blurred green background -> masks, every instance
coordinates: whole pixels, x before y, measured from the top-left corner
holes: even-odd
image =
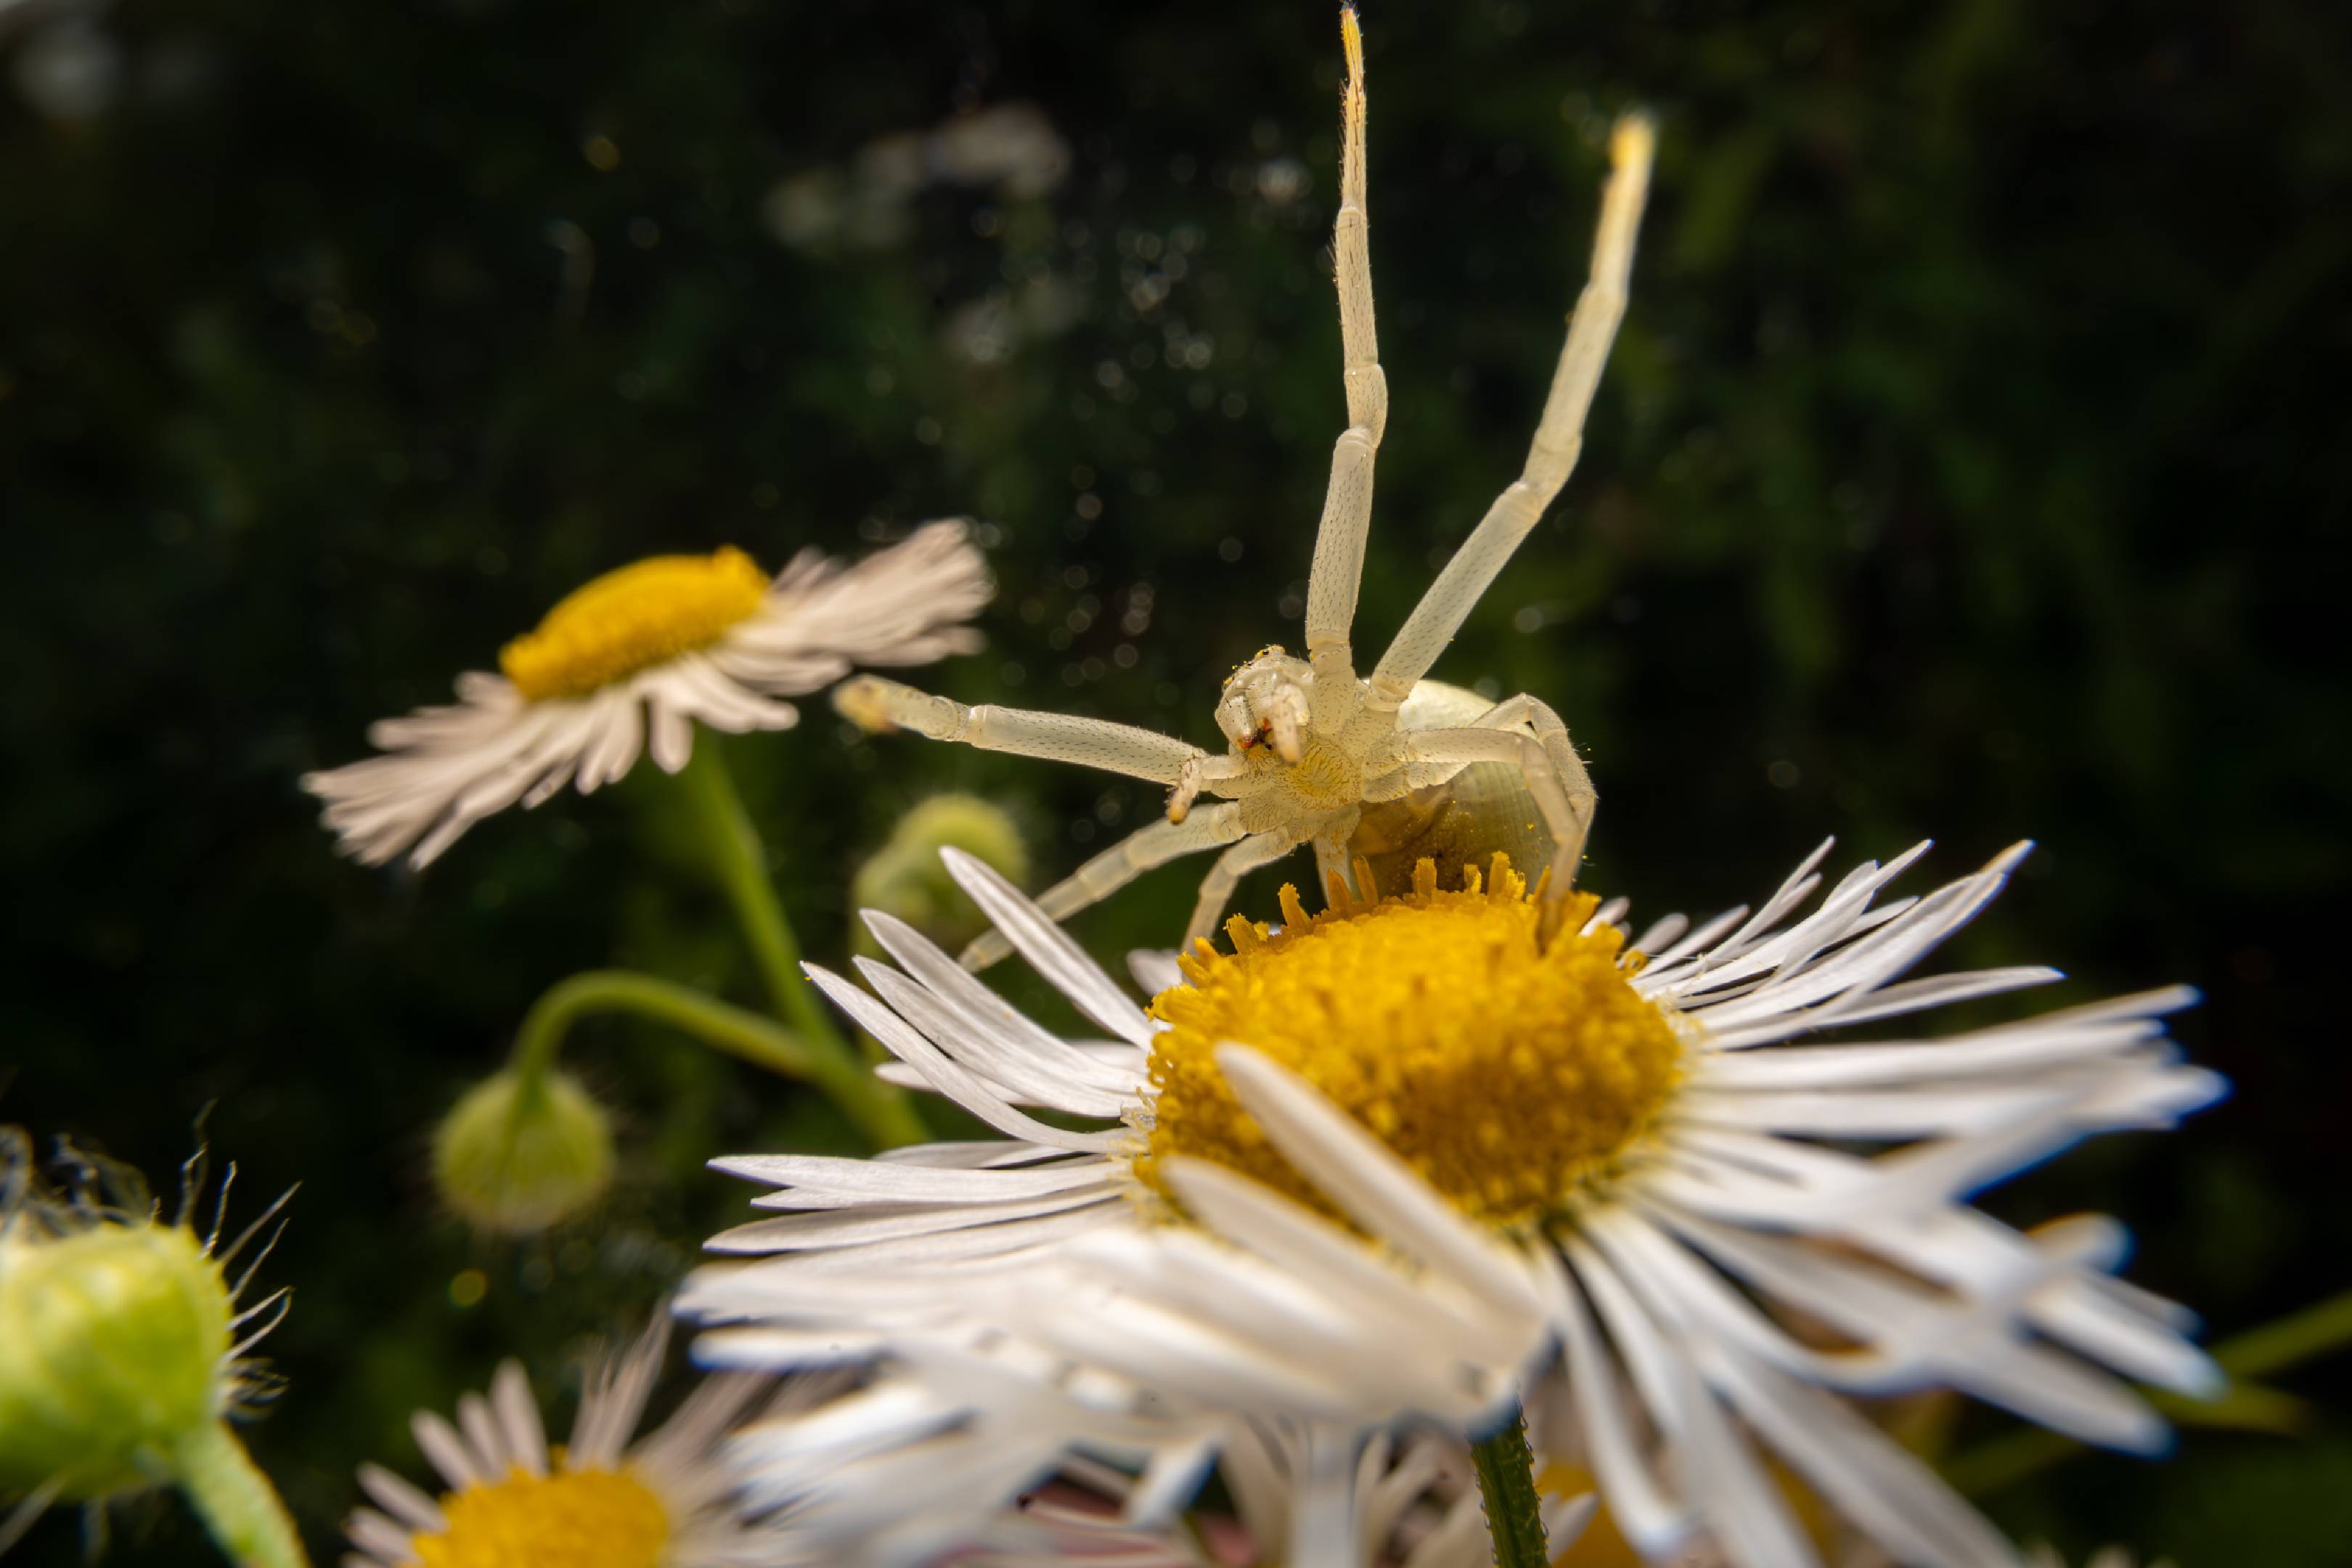
[[[269,1349],[291,1386],[253,1437],[323,1556],[366,1457],[416,1473],[407,1411],[448,1403],[511,1352],[553,1381],[593,1335],[631,1325],[745,1195],[699,1167],[730,1150],[856,1146],[820,1101],[646,1026],[584,1026],[566,1057],[622,1116],[621,1190],[598,1218],[520,1247],[478,1241],[435,1210],[424,1176],[428,1128],[501,1054],[530,998],[574,968],[627,962],[758,999],[738,938],[676,844],[662,777],[491,821],[421,879],[338,861],[295,777],[361,755],[366,721],[439,697],[572,585],[643,553],[741,543],[772,567],[805,542],[852,553],[939,514],[978,517],[1001,587],[985,651],[916,677],[960,697],[1094,711],[1209,742],[1214,684],[1264,642],[1292,640],[1341,395],[1328,263],[1339,53],[1329,5],[884,5],[0,0],[0,846],[7,885],[0,1118],[90,1142],[168,1179],[203,1105],[249,1207],[301,1183],[270,1278],[297,1295]],[[2221,1337],[2346,1284],[2352,1089],[2323,924],[2352,867],[2344,608],[2352,302],[2352,31],[2340,6],[2054,4],[1374,4],[1369,13],[1373,260],[1392,406],[1357,642],[1377,647],[1519,461],[1583,266],[1609,113],[1643,101],[1663,118],[1661,162],[1630,315],[1573,480],[1435,673],[1547,698],[1568,717],[1602,793],[1587,883],[1654,914],[1757,898],[1825,833],[1840,863],[1937,836],[1930,874],[1956,874],[2021,835],[2043,847],[1948,963],[2053,962],[2068,1000],[2179,979],[2207,993],[2179,1035],[2237,1094],[2175,1137],[2107,1140],[1992,1196],[2018,1222],[2099,1205],[2136,1226],[2135,1279],[2199,1306]],[[2005,1526],[2074,1552],[2118,1540],[2191,1567],[2352,1562],[2352,1381],[2322,1364],[2287,1380],[2319,1407],[2303,1440],[2190,1433],[2172,1466],[2088,1458],[1988,1500]],[[849,875],[909,804],[954,784],[1011,805],[1052,875],[1158,808],[1156,792],[1076,771],[844,732],[819,700],[798,732],[729,742],[811,952],[838,960]],[[1169,869],[1076,922],[1097,952],[1173,939],[1198,873]],[[207,1548],[176,1502],[117,1511],[112,1563],[195,1562]],[[59,1515],[20,1550],[30,1563],[74,1561],[79,1527]]]

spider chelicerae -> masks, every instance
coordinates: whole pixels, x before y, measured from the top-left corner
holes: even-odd
[[[905,727],[934,739],[1098,768],[1170,785],[1167,816],[1136,831],[1042,894],[1039,905],[1057,921],[1093,904],[1144,872],[1185,855],[1223,847],[1200,891],[1184,945],[1213,931],[1240,878],[1311,842],[1323,877],[1347,879],[1367,809],[1379,812],[1499,763],[1521,780],[1549,851],[1547,896],[1563,897],[1573,879],[1597,796],[1559,714],[1528,693],[1493,702],[1423,678],[1569,477],[1580,453],[1587,414],[1622,317],[1654,147],[1652,123],[1636,114],[1615,124],[1589,279],[1576,307],[1521,477],[1503,491],[1432,584],[1368,676],[1359,676],[1349,638],[1371,513],[1374,465],[1389,407],[1378,352],[1365,203],[1365,94],[1360,31],[1352,8],[1341,13],[1346,58],[1340,199],[1334,237],[1349,426],[1337,440],[1305,608],[1305,658],[1269,646],[1225,680],[1214,713],[1230,749],[1215,755],[1171,736],[1091,718],[991,706],[970,707],[877,677],[861,676],[835,690],[839,711],[870,731]],[[1005,955],[1010,945],[993,931],[965,949],[963,963],[977,970]]]

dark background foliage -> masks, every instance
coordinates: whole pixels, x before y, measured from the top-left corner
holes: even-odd
[[[298,1297],[270,1348],[291,1387],[253,1438],[323,1553],[363,1457],[416,1468],[404,1424],[518,1352],[551,1381],[590,1338],[641,1314],[741,1198],[699,1163],[730,1149],[853,1145],[820,1104],[646,1028],[583,1027],[568,1058],[623,1114],[622,1188],[598,1218],[527,1247],[483,1244],[436,1213],[423,1178],[425,1134],[542,987],[576,967],[635,962],[756,999],[737,940],[669,840],[660,777],[483,826],[422,879],[339,862],[294,779],[360,753],[365,721],[434,698],[587,575],[646,552],[740,542],[772,564],[806,542],[849,552],[942,513],[982,518],[1002,585],[986,652],[923,677],[963,697],[1078,709],[1213,740],[1208,700],[1233,664],[1295,626],[1340,392],[1325,247],[1334,183],[1338,47],[1328,5],[789,5],[16,0],[0,5],[0,761],[6,886],[0,1114],[167,1174],[203,1106],[249,1206],[299,1180],[292,1230],[268,1271]],[[1588,882],[1655,912],[1752,899],[1829,832],[1841,858],[1888,854],[1931,832],[1947,875],[2030,833],[2042,848],[1953,961],[2058,963],[2065,1001],[2177,979],[2207,994],[2179,1034],[2237,1093],[2178,1136],[2108,1140],[1993,1196],[2017,1220],[2105,1205],[2137,1226],[2136,1278],[2200,1307],[2222,1336],[2345,1284],[2348,1077],[2323,921],[2352,864],[2343,627],[2347,357],[2352,357],[2352,47],[2340,7],[1984,1],[1592,6],[1391,1],[1370,11],[1372,235],[1384,356],[1394,395],[1359,644],[1377,646],[1518,462],[1584,259],[1608,112],[1647,101],[1664,133],[1633,304],[1576,477],[1437,671],[1545,696],[1569,716],[1603,795]],[[908,803],[952,783],[1013,804],[1052,874],[1157,807],[1153,793],[1072,771],[844,733],[819,702],[799,732],[730,743],[811,950],[839,953],[848,874]],[[2088,1458],[1990,1500],[2005,1525],[2076,1551],[2112,1539],[2200,1564],[2340,1563],[2352,1530],[2352,1437],[2325,1413],[2305,1441],[2191,1433],[2174,1467]],[[1033,104],[1068,147],[1065,179],[929,186],[874,210],[862,147],[992,106]],[[1078,922],[1098,952],[1170,939],[1192,879],[1167,871]],[[176,1504],[118,1511],[114,1563],[184,1562],[204,1551]],[[36,1532],[28,1561],[73,1558],[69,1515]],[[2341,1410],[2340,1367],[2291,1381]],[[850,227],[783,231],[837,197]]]

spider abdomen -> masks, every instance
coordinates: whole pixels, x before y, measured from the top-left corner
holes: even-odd
[[[1549,864],[1556,843],[1520,771],[1507,763],[1482,762],[1468,764],[1446,779],[1391,801],[1366,805],[1348,847],[1350,864],[1359,857],[1368,863],[1382,890],[1411,886],[1414,864],[1423,857],[1435,861],[1440,888],[1459,888],[1465,866],[1485,870],[1495,852],[1508,854],[1512,864],[1531,877]],[[1468,726],[1495,705],[1477,693],[1440,681],[1419,681],[1397,713],[1399,729],[1412,731]]]

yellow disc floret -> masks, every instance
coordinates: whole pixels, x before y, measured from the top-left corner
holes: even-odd
[[[657,1496],[635,1477],[623,1470],[587,1469],[535,1477],[517,1468],[500,1480],[442,1497],[439,1504],[448,1527],[445,1533],[414,1535],[408,1544],[423,1568],[656,1568],[668,1542],[670,1521]]]
[[[524,697],[533,700],[583,696],[686,652],[707,647],[756,610],[770,581],[747,553],[729,546],[709,556],[679,555],[654,557],[604,574],[571,594],[548,613],[537,629],[508,644],[499,656],[501,670]]]
[[[1640,964],[1614,926],[1581,931],[1598,900],[1574,894],[1548,927],[1546,910],[1498,854],[1486,886],[1473,867],[1461,891],[1438,891],[1433,862],[1420,861],[1412,894],[1370,902],[1352,900],[1333,879],[1333,907],[1309,919],[1291,887],[1281,889],[1284,927],[1278,933],[1237,918],[1226,926],[1235,952],[1220,954],[1204,942],[1181,963],[1191,984],[1162,993],[1151,1011],[1171,1026],[1152,1043],[1150,1142],[1136,1173],[1157,1189],[1159,1162],[1180,1153],[1217,1161],[1326,1211],[1330,1207],[1274,1149],[1235,1100],[1213,1059],[1219,1043],[1243,1042],[1297,1071],[1380,1138],[1464,1212],[1496,1227],[1524,1227],[1563,1214],[1654,1124],[1681,1075],[1685,1042],[1673,1020],[1630,984]]]

